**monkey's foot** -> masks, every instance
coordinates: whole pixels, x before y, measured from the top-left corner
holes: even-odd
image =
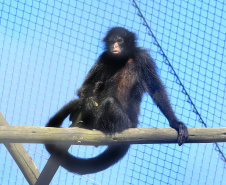
[[[187,141],[189,136],[187,128],[184,124],[185,123],[179,122],[178,137],[178,145],[180,146]]]

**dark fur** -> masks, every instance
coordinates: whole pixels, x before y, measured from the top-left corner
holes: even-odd
[[[110,29],[103,41],[106,43],[106,50],[99,58],[87,76],[82,86],[78,91],[79,99],[71,101],[64,107],[47,123],[46,127],[59,127],[64,119],[70,114],[70,120],[74,120],[75,115],[80,110],[82,113],[82,127],[90,129],[97,129],[107,134],[113,134],[117,132],[121,132],[126,129],[137,127],[138,121],[138,116],[140,109],[140,103],[144,92],[148,92],[162,112],[168,120],[171,127],[177,130],[178,134],[178,144],[181,145],[188,139],[188,132],[186,126],[181,122],[179,122],[172,109],[165,89],[157,74],[155,64],[153,60],[149,55],[147,51],[136,46],[136,41],[134,33],[130,32],[124,28],[117,27]],[[58,157],[61,165],[69,171],[81,174],[94,173],[105,169],[116,163],[125,155],[129,148],[129,145],[118,146],[109,146],[103,153],[96,157],[89,159],[82,159],[74,157],[67,152],[51,145],[46,145],[47,150]],[[119,38],[123,38],[123,42],[120,41],[119,46],[122,53],[116,54],[112,53],[112,46]]]

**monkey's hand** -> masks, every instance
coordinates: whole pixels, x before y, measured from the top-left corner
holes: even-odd
[[[104,87],[104,83],[101,81],[99,81],[95,83],[95,87],[94,88],[93,93],[96,95],[102,91],[103,91]]]
[[[88,110],[93,110],[96,106],[97,108],[98,104],[95,98],[93,97],[89,97],[85,99],[84,105],[87,111]]]
[[[189,136],[187,128],[184,124],[185,123],[179,122],[177,122],[178,128],[176,129],[178,133],[178,145],[180,146],[187,141]]]

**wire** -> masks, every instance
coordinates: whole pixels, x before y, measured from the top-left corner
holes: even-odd
[[[187,102],[191,104],[193,108],[193,112],[199,117],[199,122],[202,123],[207,129],[207,125],[202,118],[195,105],[185,88],[176,72],[173,67],[168,58],[164,52],[157,39],[153,33],[145,18],[141,12],[141,11],[137,4],[135,0],[133,0],[133,4],[132,5],[138,10],[138,14],[137,15],[142,18],[144,22],[143,25],[147,27],[150,33],[147,35],[149,35],[154,38],[155,43],[154,44],[160,49],[159,52],[164,58],[167,63],[166,63],[172,70],[173,74],[176,78],[178,83],[182,88],[182,93],[186,95],[188,99]],[[225,162],[226,162],[226,158],[224,154],[217,143],[215,143],[216,147],[215,151],[216,150],[217,151],[221,154],[222,158],[221,159]]]

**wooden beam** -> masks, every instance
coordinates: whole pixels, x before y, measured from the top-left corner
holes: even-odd
[[[22,144],[18,143],[4,143],[5,146],[10,153],[13,158],[19,167],[29,184],[34,185],[38,178],[40,174],[39,170],[38,169],[32,159],[24,148]],[[4,124],[4,128],[10,127],[10,126],[5,119],[1,113],[0,114],[0,126],[1,128]]]
[[[0,143],[35,143],[60,144],[83,145],[103,145],[126,144],[152,144],[173,143],[177,143],[177,133],[174,129],[168,128],[136,128],[128,129],[121,133],[117,133],[113,135],[106,135],[99,131],[95,130],[89,130],[75,127],[71,128],[53,128],[30,126],[0,126]],[[207,143],[226,142],[226,127],[219,127],[215,128],[188,128],[189,138],[187,143]]]
[[[36,185],[44,185],[51,184],[49,183],[53,180],[52,179],[57,171],[60,165],[58,161],[55,157],[54,155],[51,155],[43,169],[40,175],[35,184]],[[71,145],[67,146],[61,149],[63,149],[68,150],[70,146]]]
[[[35,185],[51,184],[49,183],[51,182],[60,165],[58,160],[57,159],[54,155],[51,155],[48,160],[39,177]],[[74,123],[71,124],[70,127],[74,127],[75,126],[77,122],[81,120],[81,112],[77,117],[77,118]],[[66,145],[61,146],[63,145],[59,146],[64,150],[67,151],[70,147],[72,145],[68,144],[64,144]]]

